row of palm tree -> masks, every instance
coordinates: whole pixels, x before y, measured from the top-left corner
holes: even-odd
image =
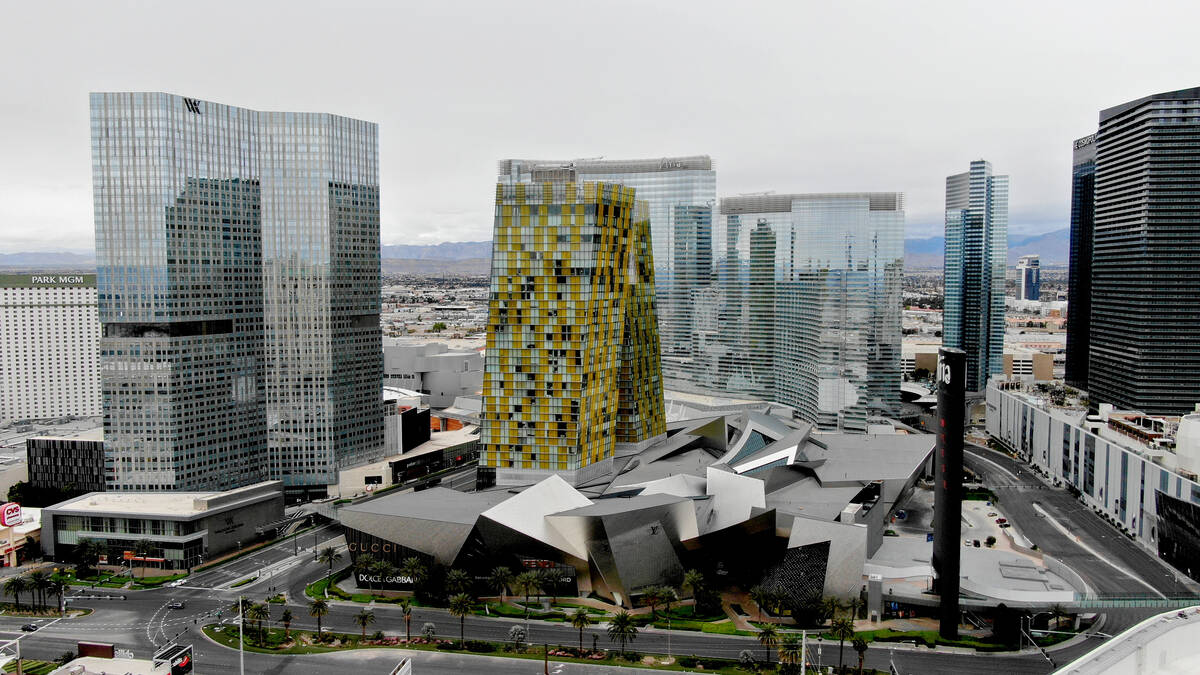
[[[800,638],[793,633],[781,637],[776,627],[768,624],[760,630],[757,637],[766,650],[766,661],[770,662],[770,653],[773,648],[778,648],[780,664],[799,664],[804,655],[798,653],[801,649]],[[853,649],[857,652],[859,660],[858,669],[861,674],[865,657],[869,642],[863,637],[856,635],[853,620],[848,617],[838,617],[833,619],[830,633],[839,639],[839,659],[838,672],[843,672],[844,641],[851,638]]]
[[[17,611],[21,610],[20,595],[27,591],[31,593],[31,604],[36,603],[40,608],[45,609],[47,598],[56,597],[60,600],[67,586],[66,577],[59,573],[49,574],[39,569],[28,574],[9,577],[3,584],[3,592],[14,599]]]

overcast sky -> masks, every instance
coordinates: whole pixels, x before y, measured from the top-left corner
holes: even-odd
[[[1011,177],[1010,230],[1018,235],[1062,228],[1068,219],[1071,140],[1095,131],[1098,110],[1146,95],[1200,85],[1199,3],[1106,2],[720,2],[431,2],[373,4],[204,0],[200,2],[22,2],[5,5],[0,46],[0,252],[91,248],[93,236],[87,108],[89,91],[154,90],[258,109],[332,112],[379,123],[384,244],[490,239],[495,161],[500,158],[647,157],[709,153],[716,161],[720,197],[744,192],[901,191],[907,193],[908,237],[941,234],[945,175],[965,171],[971,159],[985,158]]]

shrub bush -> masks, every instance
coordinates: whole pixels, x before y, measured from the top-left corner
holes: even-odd
[[[683,667],[690,668],[694,667],[698,665],[698,661],[697,657],[693,656],[680,656],[678,660],[679,665]]]
[[[461,649],[459,643],[455,642],[441,642],[435,647],[439,650],[445,650],[456,651]]]
[[[492,643],[479,640],[468,640],[466,643],[466,647],[470,652],[485,653],[494,652],[496,648]]]

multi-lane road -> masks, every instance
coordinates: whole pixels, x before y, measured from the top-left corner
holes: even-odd
[[[112,642],[144,658],[171,640],[194,644],[197,672],[238,671],[239,653],[208,641],[198,630],[221,610],[224,623],[231,621],[230,607],[240,593],[260,602],[273,592],[286,591],[295,629],[315,630],[315,621],[308,614],[304,587],[328,571],[315,560],[315,550],[328,546],[345,547],[335,528],[326,526],[211,570],[191,576],[182,586],[145,591],[73,590],[74,595],[114,596],[118,599],[74,598],[71,605],[95,608],[89,616],[63,620],[31,634],[19,632],[28,619],[0,616],[0,639],[20,637],[26,657],[55,658],[81,640]],[[1146,595],[1187,593],[1193,591],[1150,555],[1119,534],[1062,490],[1047,488],[1020,463],[996,452],[970,447],[966,463],[986,476],[1016,526],[1042,549],[1072,565],[1097,593],[1126,593],[1141,588]],[[360,673],[389,672],[402,655],[411,655],[419,673],[542,673],[542,663],[459,654],[384,650],[363,650],[321,655],[282,656],[245,653],[246,673],[326,673],[353,667]],[[1051,666],[1037,653],[993,655],[898,647],[893,654],[883,644],[868,650],[866,665],[886,671],[891,658],[903,673],[983,673],[1048,672]],[[742,650],[763,653],[755,638],[644,629],[630,648],[652,653],[692,654],[736,659]],[[567,624],[531,622],[528,642],[576,645],[579,633]],[[503,641],[515,620],[472,616],[465,622],[469,637]],[[457,637],[458,621],[443,610],[415,608],[412,621],[414,634],[427,622],[435,623],[439,635]],[[339,632],[359,633],[352,618],[363,606],[335,601],[323,625]],[[370,629],[403,636],[404,624],[400,609],[383,602],[374,608],[377,620]],[[1161,609],[1109,609],[1106,613],[1105,632],[1115,632]],[[555,674],[634,671],[627,669],[552,663]],[[1057,663],[1064,663],[1085,653],[1100,641],[1094,639],[1053,652]],[[602,625],[585,631],[584,643],[611,647]],[[825,664],[837,662],[836,644],[820,647]],[[232,583],[258,575],[257,581],[231,589]],[[185,609],[169,609],[168,604],[177,600],[185,602]],[[275,604],[271,611],[276,621],[283,609]],[[854,652],[848,649],[846,661],[854,661]],[[1049,520],[1065,525],[1066,533]]]

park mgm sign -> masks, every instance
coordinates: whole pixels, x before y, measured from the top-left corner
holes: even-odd
[[[0,288],[64,288],[79,287],[92,288],[96,287],[96,274],[73,274],[0,274]]]

